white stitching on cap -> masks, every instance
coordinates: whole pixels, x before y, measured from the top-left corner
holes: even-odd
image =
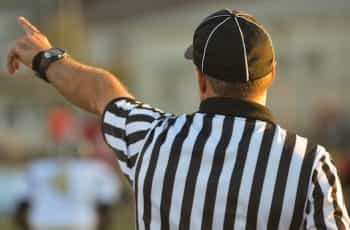
[[[236,18],[239,18],[248,22],[249,23],[250,23],[256,26],[260,29],[265,33],[266,33],[265,30],[265,28],[261,25],[260,25],[257,23],[246,18],[243,17],[246,16],[251,16],[247,14],[245,15],[246,14],[241,14],[236,16],[238,17]]]
[[[221,26],[232,17],[228,17],[230,18],[227,18],[215,27],[211,32],[206,42],[204,49],[202,60],[202,73],[204,73],[204,64],[207,48],[210,40],[213,35],[217,29]]]
[[[249,76],[248,63],[247,56],[246,47],[245,43],[244,36],[239,23],[237,17],[234,17],[235,21],[236,22],[239,29],[243,45],[244,53],[245,62],[246,70],[246,81],[249,81]]]
[[[268,37],[270,41],[272,46],[273,46],[272,39],[270,35],[263,26],[253,21],[247,19],[241,16],[246,16],[243,14],[239,15],[237,15],[237,17],[242,19],[243,20],[247,21],[247,22],[252,24],[256,26]],[[250,15],[245,15],[248,16]],[[276,62],[275,60],[273,61]],[[273,58],[275,59],[275,57]]]
[[[233,15],[216,15],[218,16],[213,16],[204,20],[202,23],[202,24],[209,21],[210,20],[221,17],[229,17]]]

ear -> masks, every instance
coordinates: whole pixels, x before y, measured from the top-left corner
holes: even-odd
[[[204,74],[197,68],[196,70],[196,74],[198,85],[199,93],[201,98],[203,98],[205,94],[206,95],[208,88],[206,79]]]
[[[275,78],[276,72],[276,63],[274,63],[272,67],[272,71],[271,71],[273,79]]]

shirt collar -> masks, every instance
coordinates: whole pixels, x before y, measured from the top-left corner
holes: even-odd
[[[210,98],[203,101],[200,105],[199,112],[205,113],[218,114],[233,116],[243,117],[256,120],[266,121],[275,124],[275,121],[273,116],[269,109],[266,107],[257,103],[241,100],[226,98],[218,97]]]

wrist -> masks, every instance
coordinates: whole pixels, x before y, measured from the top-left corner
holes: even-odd
[[[61,71],[61,73],[64,68],[63,69],[62,65],[68,62],[69,57],[68,55],[52,63],[51,64],[48,68],[46,72],[46,76],[49,82],[52,82],[53,80],[53,76],[56,76],[59,71]]]
[[[35,55],[32,61],[32,68],[35,72],[38,77],[43,80],[49,83],[49,79],[47,77],[47,72],[50,66],[54,63],[65,58],[67,54],[64,50],[57,48],[53,48],[46,50],[42,51]]]

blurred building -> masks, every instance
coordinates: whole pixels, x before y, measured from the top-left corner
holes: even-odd
[[[193,75],[193,65],[184,60],[183,51],[191,43],[193,31],[204,16],[215,9],[228,7],[252,13],[264,24],[271,33],[277,53],[277,80],[270,94],[270,104],[279,122],[300,132],[308,131],[312,126],[315,110],[324,100],[339,103],[345,112],[350,112],[350,102],[347,98],[347,89],[350,82],[347,67],[347,55],[350,51],[350,47],[347,41],[350,36],[349,16],[350,2],[346,0],[335,0],[331,2],[324,0],[297,0],[292,3],[286,0],[246,1],[241,0],[235,2],[224,0],[217,1],[181,0],[122,1],[102,0],[62,0],[50,1],[38,0],[26,1],[25,5],[20,0],[0,1],[0,28],[7,33],[0,33],[0,52],[4,54],[12,41],[21,31],[15,25],[15,16],[21,14],[33,19],[53,41],[55,45],[67,48],[71,54],[89,64],[104,67],[118,74],[138,98],[168,111],[178,113],[196,111],[198,102],[196,85]],[[22,72],[22,79],[0,79],[0,101],[7,101],[0,104],[0,117],[4,110],[3,105],[20,103],[24,105],[30,104],[29,108],[20,107],[26,111],[34,107],[44,110],[47,105],[64,99],[44,83],[27,76],[31,72]],[[1,55],[1,75],[5,75],[5,55]],[[40,112],[36,124],[40,123]]]
[[[174,112],[182,112],[195,110],[197,102],[195,81],[193,77],[193,67],[183,59],[183,51],[191,41],[194,28],[201,21],[203,16],[215,9],[228,7],[249,12],[255,15],[267,28],[271,32],[277,53],[278,71],[277,80],[271,94],[271,106],[276,113],[282,123],[297,127],[308,127],[314,106],[329,98],[340,102],[349,109],[350,102],[344,99],[347,95],[347,88],[350,82],[346,66],[347,60],[346,56],[350,48],[346,41],[350,34],[350,30],[347,24],[350,20],[349,10],[350,2],[345,0],[325,1],[314,0],[310,1],[296,0],[291,5],[289,1],[235,1],[234,5],[231,1],[200,2],[194,1],[174,1],[168,0],[170,7],[145,6],[134,1],[128,1],[132,8],[122,7],[120,2],[106,5],[106,1],[87,1],[87,16],[89,27],[89,44],[93,51],[95,62],[117,66],[117,63],[127,64],[131,79],[137,84],[132,86],[135,93],[148,102],[152,102],[167,110]],[[178,3],[174,8],[174,2]]]

